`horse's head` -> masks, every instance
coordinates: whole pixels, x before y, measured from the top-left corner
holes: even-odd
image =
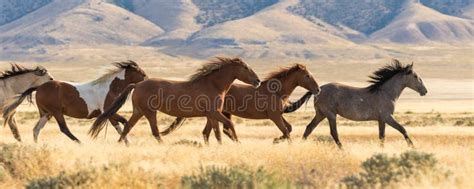
[[[423,82],[421,77],[413,70],[413,63],[409,65],[408,66],[408,71],[406,75],[404,77],[406,81],[406,86],[411,89],[419,93],[421,97],[422,96],[425,96],[428,91],[427,90]]]
[[[253,85],[255,87],[259,87],[261,82],[256,73],[244,62],[239,58],[234,58],[230,60],[233,67],[234,67],[233,70],[236,74],[236,78],[241,81],[245,83]]]
[[[129,61],[121,63],[119,63],[125,70],[125,80],[129,81],[131,83],[137,83],[142,81],[146,79],[148,79],[148,77],[144,71],[142,70],[136,62],[129,60]]]
[[[44,67],[40,66],[35,67],[37,68],[32,69],[28,69],[15,64],[13,64],[12,67],[12,72],[16,72],[20,73],[23,72],[25,73],[20,75],[22,75],[22,77],[18,77],[19,80],[23,80],[30,83],[30,87],[34,87],[39,86],[49,81],[53,80],[53,78]]]
[[[320,88],[318,84],[315,80],[313,76],[308,70],[305,65],[300,64],[296,64],[295,67],[296,67],[295,76],[297,86],[300,86],[306,89],[312,93],[316,96],[319,95],[320,91]]]

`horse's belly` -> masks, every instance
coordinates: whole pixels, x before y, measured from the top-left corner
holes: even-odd
[[[184,109],[169,109],[163,108],[159,110],[159,111],[168,115],[176,117],[202,117],[206,116],[206,113],[203,111],[197,111],[194,109],[188,109],[190,110]]]
[[[265,112],[260,112],[254,111],[256,112],[242,111],[233,111],[227,112],[226,110],[226,112],[239,117],[250,119],[264,119],[268,118],[267,113]]]

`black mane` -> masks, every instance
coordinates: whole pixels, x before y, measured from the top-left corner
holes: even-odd
[[[370,92],[374,92],[378,90],[383,84],[389,80],[394,76],[399,73],[408,74],[412,73],[412,65],[402,65],[397,59],[393,59],[391,64],[389,64],[381,68],[373,73],[373,75],[369,76],[370,80],[368,81],[372,84],[366,88],[368,88]]]
[[[145,75],[146,75],[146,74],[137,63],[131,60],[127,60],[129,61],[119,62],[113,63],[117,68],[122,69],[134,69],[139,72]]]
[[[34,69],[32,69],[26,68],[20,65],[12,63],[11,66],[11,70],[3,71],[5,72],[0,72],[0,80],[3,80],[12,77],[28,73],[40,70],[45,68],[38,67]]]

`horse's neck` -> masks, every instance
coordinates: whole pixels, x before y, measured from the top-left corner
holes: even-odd
[[[389,98],[390,100],[395,101],[397,100],[406,86],[406,85],[401,76],[399,75],[397,75],[395,76],[386,82],[381,86],[381,90],[385,96]]]
[[[204,82],[210,83],[219,91],[223,92],[227,92],[230,88],[232,84],[236,79],[235,73],[224,70],[227,68],[221,68],[221,69],[210,75],[206,77]]]
[[[293,77],[295,76],[293,75],[291,76],[290,76],[283,78],[279,80],[281,83],[281,89],[278,94],[283,98],[288,98],[295,89],[297,86],[297,85]]]
[[[77,86],[88,86],[92,88],[97,88],[110,87],[111,83],[113,82],[115,78],[118,78],[122,80],[125,80],[125,70],[121,70],[113,74],[108,75],[104,78],[100,78],[97,80],[92,81],[84,83],[74,84]]]
[[[17,76],[5,79],[6,80],[1,80],[0,88],[3,88],[5,94],[13,95],[22,93],[33,86],[33,82],[32,78],[28,78],[28,77],[24,75],[21,75]]]

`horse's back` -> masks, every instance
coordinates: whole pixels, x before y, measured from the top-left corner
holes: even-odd
[[[375,106],[373,97],[369,94],[365,88],[360,88],[346,85],[338,83],[330,83],[325,85],[321,86],[321,92],[319,96],[315,102],[315,106],[322,111],[329,111],[340,115],[343,117],[354,120],[369,120],[373,119],[378,116],[376,114],[377,109]]]

